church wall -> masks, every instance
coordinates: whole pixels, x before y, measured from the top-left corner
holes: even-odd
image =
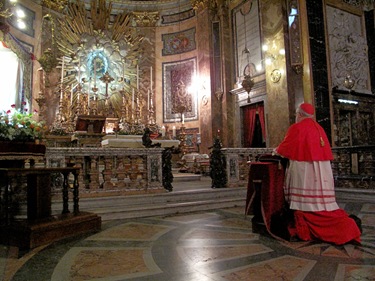
[[[284,137],[286,131],[290,124],[289,121],[289,113],[288,109],[289,95],[287,87],[287,77],[285,57],[279,56],[269,65],[266,65],[266,86],[265,117],[267,124],[268,141],[267,144],[270,147],[274,147],[278,145]],[[277,56],[280,49],[285,49],[284,32],[284,24],[285,12],[284,7],[280,5],[280,1],[275,0],[273,1],[261,1],[260,11],[261,12],[263,43],[269,46],[274,46],[274,49],[270,51],[273,55]],[[273,80],[272,74],[275,70],[279,70],[282,73],[279,81]],[[263,55],[268,56],[268,54]]]
[[[332,139],[336,138],[333,123],[337,119],[334,115],[335,111],[332,104],[332,87],[336,86],[332,67],[333,55],[329,53],[329,30],[327,30],[327,7],[336,7],[361,18],[363,36],[368,40],[368,46],[372,45],[374,30],[374,10],[365,13],[367,17],[362,17],[363,12],[349,8],[338,0],[323,1],[317,0],[299,1],[302,14],[303,54],[303,74],[296,74],[290,67],[288,54],[290,50],[287,31],[287,4],[274,0],[259,0],[261,31],[260,37],[261,43],[274,44],[276,49],[285,48],[287,52],[285,57],[274,61],[270,66],[266,66],[265,73],[255,78],[256,85],[251,93],[251,103],[264,102],[267,131],[267,146],[272,147],[277,145],[283,137],[289,125],[294,122],[293,114],[296,106],[303,100],[313,102],[317,109],[317,119],[323,126]],[[213,137],[221,127],[225,146],[241,147],[241,118],[240,111],[242,106],[248,105],[246,92],[237,83],[236,94],[228,94],[238,75],[235,70],[228,68],[236,68],[236,63],[230,60],[235,56],[228,56],[228,52],[235,52],[228,47],[223,53],[223,100],[219,101],[212,85],[213,78],[212,57],[212,22],[218,21],[221,29],[220,34],[223,45],[229,43],[234,46],[235,33],[230,39],[227,23],[231,20],[223,18],[213,19],[207,9],[202,11],[197,11],[195,16],[179,22],[140,29],[146,36],[144,68],[141,83],[149,83],[149,66],[153,66],[156,119],[156,124],[167,126],[171,132],[174,125],[179,130],[182,121],[177,119],[172,122],[163,122],[163,88],[165,81],[163,77],[163,63],[176,62],[192,58],[197,59],[197,73],[200,78],[197,94],[198,119],[184,122],[187,129],[194,129],[193,137],[197,137],[199,132],[202,142],[200,146],[201,152],[207,153]],[[42,44],[42,7],[31,1],[22,0],[19,2],[35,14],[32,24],[34,33],[31,37],[10,25],[10,32],[30,49],[37,58],[47,45]],[[163,55],[163,35],[186,30],[196,27],[196,49],[173,55]],[[53,122],[58,105],[58,96],[56,91],[59,81],[59,72],[57,68],[50,77],[51,86],[46,93],[46,100],[48,111],[46,117],[49,123]],[[373,47],[368,50],[371,60],[367,69],[358,71],[357,77],[367,76],[367,83],[369,94],[374,86]],[[39,63],[35,60],[33,64],[33,107],[38,108],[36,101],[40,90]],[[232,11],[244,3],[240,1],[231,1],[228,14],[233,17]],[[272,72],[277,69],[283,72],[278,82],[272,82]],[[342,87],[343,76],[338,81]],[[263,59],[269,54],[262,53]]]
[[[287,88],[289,77],[286,67],[287,56],[279,54],[280,49],[288,50],[286,41],[284,28],[285,22],[285,7],[281,5],[279,1],[259,1],[259,12],[260,32],[255,39],[260,40],[260,49],[265,45],[269,46],[268,51],[260,50],[260,57],[264,69],[251,74],[255,84],[248,95],[241,85],[244,78],[242,72],[241,63],[242,55],[240,51],[246,46],[239,35],[244,28],[238,20],[237,26],[234,20],[234,40],[237,40],[236,44],[244,44],[238,47],[235,60],[239,69],[237,73],[237,82],[234,83],[234,89],[231,91],[236,99],[234,118],[235,118],[235,128],[242,130],[242,123],[241,108],[250,104],[264,103],[265,113],[266,132],[267,136],[266,143],[267,147],[274,147],[282,140],[286,131],[290,124],[290,114],[288,109],[290,100],[295,95],[295,91],[291,91]],[[252,46],[251,55],[252,62],[256,67],[257,61],[256,55],[257,50],[252,40],[249,46]],[[236,144],[239,148],[243,145],[240,136],[236,135]],[[235,11],[242,8],[240,4],[233,8],[233,16],[235,16]],[[265,63],[266,59],[271,61],[270,65]],[[249,21],[246,20],[249,29],[255,28],[248,25]]]
[[[188,121],[185,119],[185,126],[187,130],[192,129],[192,139],[193,143],[192,150],[198,150],[196,145],[197,133],[201,134],[202,147],[203,151],[207,151],[207,147],[211,142],[209,131],[210,131],[210,125],[208,121],[211,120],[210,111],[206,110],[207,105],[202,105],[201,101],[204,96],[210,101],[209,93],[207,90],[210,83],[210,78],[207,73],[209,69],[209,54],[206,46],[203,41],[208,42],[209,33],[205,31],[207,24],[203,21],[198,27],[198,17],[192,18],[172,25],[164,26],[160,26],[156,27],[155,34],[155,86],[156,94],[155,98],[156,108],[156,122],[161,125],[168,126],[170,132],[175,125],[177,131],[181,128],[182,124],[181,120],[181,116],[176,116],[175,120],[171,122],[164,122],[163,118],[163,114],[165,100],[163,100],[163,91],[164,83],[168,83],[163,75],[163,63],[170,63],[182,61],[190,59],[195,59],[197,63],[197,76],[200,80],[194,86],[198,96],[192,98],[197,98],[198,116],[197,120],[192,120]],[[190,51],[177,54],[165,55],[162,54],[163,46],[162,36],[166,34],[177,33],[192,28],[196,29],[195,39],[197,44],[195,49]]]

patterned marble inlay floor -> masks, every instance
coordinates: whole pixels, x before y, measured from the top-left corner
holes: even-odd
[[[313,281],[320,280],[375,280],[375,226],[375,205],[365,204],[359,207],[348,205],[344,206],[360,210],[357,215],[363,219],[363,245],[350,244],[339,246],[316,242],[282,242],[265,235],[256,234],[252,232],[249,216],[245,217],[243,208],[235,208],[204,212],[161,217],[110,221],[103,223],[102,231],[95,234],[62,241],[35,249],[28,253],[18,253],[16,249],[4,247],[1,250],[1,260],[0,267],[2,280],[22,281],[35,280],[68,281],[93,280],[110,281],[114,280],[163,281],[202,281],[295,280]]]

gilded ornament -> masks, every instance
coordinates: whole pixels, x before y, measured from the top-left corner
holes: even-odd
[[[137,26],[155,26],[156,22],[160,19],[159,12],[150,12],[146,11],[144,12],[133,12],[133,14],[135,17],[135,19]]]
[[[350,91],[354,86],[355,85],[355,81],[352,79],[350,75],[347,75],[345,78],[344,82],[344,86]]]
[[[54,10],[58,12],[61,12],[65,7],[68,3],[68,0],[42,0],[42,1],[41,5],[50,9]]]
[[[46,73],[50,73],[58,64],[58,61],[55,55],[49,47],[47,50],[45,50],[43,54],[38,60],[43,69]]]
[[[274,83],[276,83],[280,81],[281,77],[281,71],[279,69],[275,69],[271,72],[270,77],[271,75],[271,81]]]
[[[202,9],[207,8],[209,7],[210,1],[208,0],[191,0],[191,4],[194,10],[198,10]]]

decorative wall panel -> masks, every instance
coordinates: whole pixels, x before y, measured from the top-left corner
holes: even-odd
[[[349,75],[354,82],[354,87],[351,89],[361,92],[369,92],[369,69],[366,38],[364,34],[361,17],[331,6],[327,6],[327,25],[329,38],[330,54],[331,69],[332,87],[336,87],[340,89],[345,89],[344,80]]]
[[[178,54],[194,50],[196,49],[196,43],[195,38],[196,30],[195,28],[191,28],[186,30],[174,33],[167,34],[163,34],[162,36],[163,46],[162,55],[164,56]]]
[[[167,123],[170,122],[177,122],[181,121],[181,113],[183,112],[185,121],[192,121],[198,119],[197,98],[197,94],[192,86],[197,72],[197,66],[196,57],[185,60],[174,62],[163,63],[163,122]]]

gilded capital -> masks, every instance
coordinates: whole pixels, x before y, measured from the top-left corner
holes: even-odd
[[[208,0],[191,0],[191,3],[194,10],[199,10],[203,9],[202,10],[209,7],[210,1]]]
[[[142,26],[146,27],[155,26],[156,22],[160,19],[159,12],[152,12],[146,11],[144,12],[133,12],[133,13],[137,26]]]

